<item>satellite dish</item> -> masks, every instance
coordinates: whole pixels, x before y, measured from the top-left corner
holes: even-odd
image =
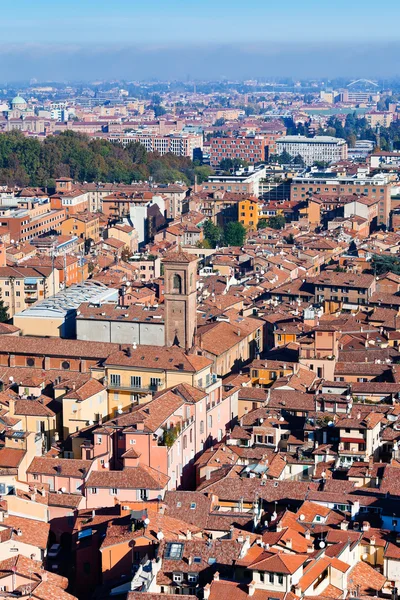
[[[13,376],[10,376],[9,379],[10,382],[13,382],[14,380]]]
[[[299,517],[301,521],[304,521],[305,519],[305,515],[304,514],[300,514],[300,517]]]
[[[159,531],[157,534],[157,538],[160,542],[164,537],[164,535],[162,531]]]
[[[333,421],[329,421],[328,424],[329,427],[332,427],[334,425]]]
[[[150,519],[148,517],[144,520],[144,523],[147,527],[150,523]]]
[[[62,493],[66,493],[66,491],[67,491],[65,487],[62,487],[61,489]]]
[[[15,242],[15,240],[13,239],[11,239],[11,244],[14,244]]]
[[[326,545],[324,541],[321,541],[319,544],[319,546],[321,549],[325,548]]]
[[[94,424],[93,420],[89,420],[89,426],[95,425]]]

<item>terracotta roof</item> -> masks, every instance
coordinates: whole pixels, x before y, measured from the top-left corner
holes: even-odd
[[[0,468],[6,467],[13,468],[18,467],[25,455],[26,451],[21,449],[5,448],[0,448]]]
[[[375,570],[372,566],[365,562],[359,561],[352,569],[348,575],[348,586],[350,590],[355,590],[359,587],[359,595],[367,595],[369,596],[374,595],[382,589],[387,580],[385,576]]]
[[[50,476],[54,475],[83,479],[91,467],[93,462],[88,460],[54,458],[34,457],[26,473],[47,475]]]
[[[108,366],[123,366],[135,368],[146,366],[149,369],[154,369],[172,371],[197,372],[212,365],[211,359],[193,354],[188,354],[182,349],[176,346],[166,347],[141,345],[130,352],[130,357],[126,352],[118,350],[109,355],[105,363]]]
[[[136,467],[127,467],[121,471],[94,471],[90,474],[85,487],[126,489],[144,489],[161,490],[165,488],[170,478],[166,475],[144,464]]]
[[[8,515],[0,525],[0,541],[5,541],[5,539],[10,539],[34,546],[43,550],[47,549],[48,537],[50,529],[50,524],[32,519],[13,515]],[[4,538],[7,533],[8,537]],[[7,529],[2,530],[3,527]]]

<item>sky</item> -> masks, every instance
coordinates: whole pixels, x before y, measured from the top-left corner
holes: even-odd
[[[0,42],[0,81],[12,81],[28,78],[66,80],[109,78],[141,79],[154,78],[233,78],[290,76],[297,77],[373,76],[388,77],[400,74],[398,63],[400,40],[398,27],[400,4],[399,0],[386,0],[381,4],[373,0],[284,0],[145,0],[68,0],[64,2],[49,0],[18,0],[18,2],[2,1],[2,34]]]

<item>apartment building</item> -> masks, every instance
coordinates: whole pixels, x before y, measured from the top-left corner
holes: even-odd
[[[57,209],[53,209],[48,201],[27,201],[23,202],[18,202],[18,208],[5,208],[0,211],[0,226],[9,230],[11,240],[22,242],[29,241],[38,236],[54,231],[58,230],[65,218],[66,213],[63,208]]]
[[[14,267],[5,266],[0,268],[0,296],[4,304],[8,311],[9,318],[14,317],[15,313],[19,312],[28,308],[33,304],[57,293],[60,289],[58,269],[54,269],[50,266],[36,267],[26,267],[22,266]]]
[[[100,240],[99,229],[99,215],[88,212],[83,212],[81,213],[72,214],[63,221],[60,226],[60,231],[62,235],[67,235],[76,236],[85,240],[91,240],[95,243]]]
[[[368,198],[379,200],[379,206],[377,219],[378,223],[388,225],[391,208],[391,189],[392,185],[389,176],[381,173],[371,176],[364,170],[363,170],[354,175],[344,176],[337,176],[333,173],[327,172],[324,174],[312,174],[302,177],[294,177],[290,189],[290,200],[303,200],[312,195],[316,195],[333,199],[331,200],[339,199],[344,196],[362,195]]]
[[[327,136],[317,136],[310,138],[303,136],[289,136],[280,137],[276,142],[276,152],[279,155],[286,151],[291,157],[301,156],[306,166],[311,166],[317,161],[321,161],[331,163],[347,159],[347,144],[344,139]]]
[[[216,137],[211,139],[207,148],[209,152],[211,166],[217,167],[223,159],[239,159],[251,164],[263,163],[267,161],[269,152],[272,153],[275,148],[274,134],[265,134],[261,135],[257,134],[240,137],[227,136],[225,137]]]
[[[239,222],[246,227],[247,230],[253,231],[257,229],[257,225],[259,220],[259,204],[257,199],[247,199],[239,202],[238,210]]]
[[[51,207],[54,209],[64,209],[67,217],[74,214],[86,211],[89,207],[89,198],[87,192],[79,187],[75,186],[71,178],[61,178],[56,180],[56,193],[51,196]]]
[[[266,167],[262,165],[252,166],[246,168],[238,169],[234,173],[227,175],[220,173],[209,177],[207,181],[202,184],[202,190],[212,192],[219,190],[230,192],[245,194],[258,197],[261,192],[262,181],[266,175]]]
[[[146,130],[123,134],[115,133],[108,136],[108,141],[119,143],[124,146],[134,142],[138,142],[144,146],[148,152],[157,152],[161,155],[171,153],[177,156],[188,157],[193,160],[196,151],[203,148],[203,135],[184,133],[172,133],[165,135],[153,134]]]
[[[366,306],[376,289],[376,281],[373,275],[331,272],[323,272],[311,281],[315,284],[315,297],[318,303],[323,303],[325,312],[332,313],[339,309],[350,310],[357,310],[361,306]]]

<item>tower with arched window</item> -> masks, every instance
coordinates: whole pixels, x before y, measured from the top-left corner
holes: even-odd
[[[194,341],[197,319],[196,291],[197,269],[197,257],[179,250],[176,252],[170,252],[163,259],[164,270],[165,300],[165,344],[168,346],[176,345],[186,349],[192,348]]]

